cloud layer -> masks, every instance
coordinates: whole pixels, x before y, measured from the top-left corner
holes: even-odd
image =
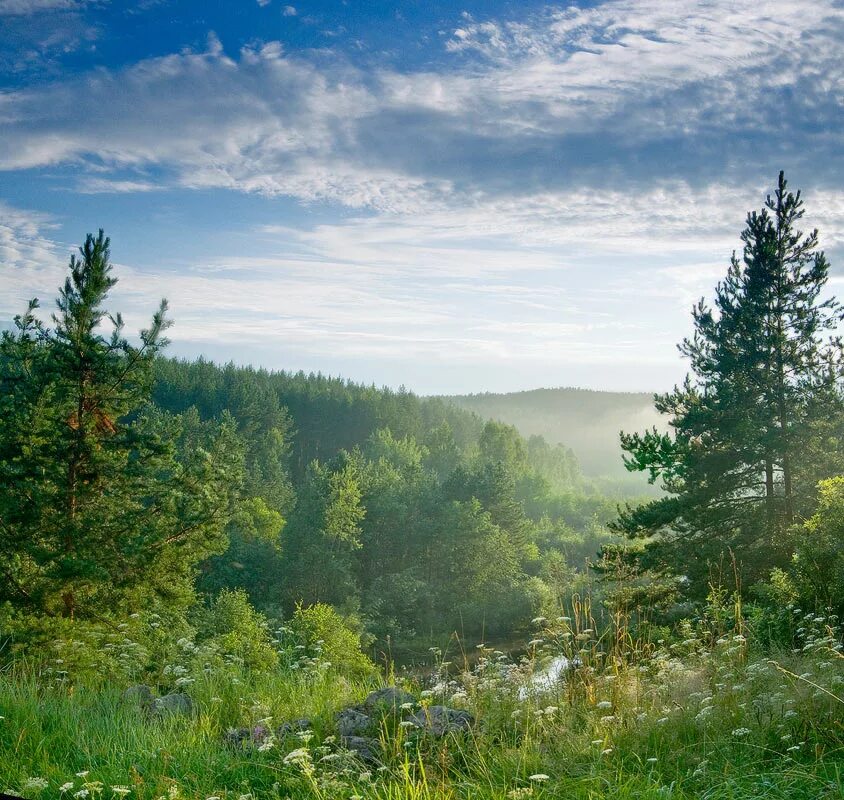
[[[615,0],[590,8],[550,8],[509,19],[476,19],[466,14],[441,38],[439,57],[423,68],[367,67],[330,51],[288,52],[280,42],[258,42],[229,53],[212,33],[207,46],[0,92],[0,170],[64,169],[81,195],[207,190],[291,197],[303,204],[340,207],[333,223],[260,227],[260,249],[160,277],[181,310],[181,335],[199,344],[238,335],[246,342],[281,342],[317,357],[329,353],[364,359],[413,357],[459,363],[626,363],[636,359],[677,366],[672,344],[684,331],[688,305],[720,276],[748,208],[758,206],[780,167],[807,190],[812,223],[820,226],[827,249],[844,250],[844,58],[844,14],[837,0],[780,0],[774,8],[751,0]],[[16,270],[13,295],[38,284],[64,246],[52,243],[49,218],[1,208],[0,256]],[[0,0],[0,13],[21,14],[35,5],[68,7],[70,0]],[[127,267],[126,296],[142,296],[143,274]]]

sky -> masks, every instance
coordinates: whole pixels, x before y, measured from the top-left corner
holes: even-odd
[[[118,284],[109,301],[132,329],[144,328],[162,295],[171,302],[171,354],[322,373],[428,393],[503,391],[560,385],[619,390],[666,390],[686,374],[675,344],[691,331],[690,307],[724,275],[749,210],[761,207],[781,168],[806,200],[805,228],[817,228],[832,265],[830,290],[844,296],[844,2],[840,0],[613,0],[575,3],[328,0],[0,0],[0,327],[37,296],[48,313],[73,249],[100,227],[110,236]]]

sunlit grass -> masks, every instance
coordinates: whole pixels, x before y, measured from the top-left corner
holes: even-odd
[[[691,631],[686,639],[634,658],[603,651],[588,627],[569,621],[544,623],[540,641],[522,664],[487,649],[472,672],[454,677],[441,672],[420,700],[424,704],[444,702],[471,710],[477,720],[471,731],[435,740],[409,727],[382,725],[382,765],[364,765],[338,746],[333,725],[334,712],[362,699],[373,687],[373,679],[349,679],[327,670],[251,674],[231,668],[199,674],[189,688],[195,706],[192,717],[154,718],[121,700],[122,686],[92,679],[68,685],[20,667],[0,679],[0,787],[24,792],[29,797],[104,798],[121,796],[124,786],[139,800],[205,798],[377,798],[381,800],[575,798],[708,798],[713,800],[841,797],[844,754],[844,660],[840,655],[840,631],[834,621],[809,619],[794,649],[764,652],[742,633],[707,630]],[[230,748],[223,743],[226,729],[271,719],[273,725],[301,717],[313,720],[312,733],[273,740],[268,747]],[[545,657],[562,652],[581,658],[564,683],[547,690],[532,690],[531,673]]]

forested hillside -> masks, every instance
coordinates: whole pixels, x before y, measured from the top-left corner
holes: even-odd
[[[369,387],[318,375],[276,373],[208,363],[160,360],[155,363],[155,405],[177,415],[195,410],[204,422],[230,417],[246,450],[244,490],[251,501],[285,519],[277,536],[261,539],[231,523],[229,551],[203,564],[200,586],[213,593],[223,588],[245,588],[258,607],[267,612],[290,613],[297,603],[327,602],[360,620],[369,635],[403,645],[421,636],[439,641],[455,628],[468,635],[508,636],[524,627],[560,589],[560,570],[583,569],[610,535],[604,526],[614,514],[614,503],[601,497],[580,473],[572,452],[561,446],[550,447],[540,436],[525,440],[510,426],[481,419],[442,400]]]
[[[515,426],[525,436],[538,435],[553,443],[562,442],[573,451],[584,473],[590,476],[609,476],[628,480],[627,486],[641,486],[642,482],[630,482],[619,452],[619,431],[648,428],[654,425],[665,427],[665,420],[654,410],[652,393],[625,393],[561,387],[499,394],[487,393],[447,397],[450,401],[485,418],[496,419]]]

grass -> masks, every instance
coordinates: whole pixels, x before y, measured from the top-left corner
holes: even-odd
[[[628,660],[604,654],[596,640],[575,630],[547,627],[542,639],[554,653],[567,645],[582,661],[554,691],[530,691],[530,674],[536,663],[515,664],[488,650],[472,671],[428,689],[422,704],[446,701],[469,708],[478,720],[470,733],[437,740],[385,720],[381,731],[384,751],[381,768],[367,767],[338,747],[333,735],[333,712],[363,698],[373,687],[373,680],[350,679],[326,670],[249,674],[231,670],[199,675],[189,689],[195,705],[194,716],[155,719],[121,701],[122,686],[91,679],[66,685],[19,666],[0,678],[0,787],[31,797],[104,798],[121,796],[123,786],[137,800],[331,798],[394,800],[572,798],[678,798],[796,800],[843,796],[844,754],[844,659],[839,655],[838,626],[809,620],[796,647],[785,651],[762,650],[740,634],[691,634],[686,640]],[[273,740],[267,748],[232,749],[222,742],[225,729],[272,717],[273,724],[304,716],[314,720],[313,735]]]

